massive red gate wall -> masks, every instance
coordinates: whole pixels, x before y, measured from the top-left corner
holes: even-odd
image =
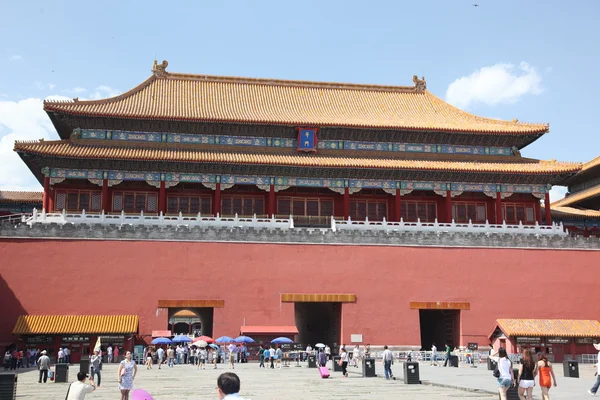
[[[362,333],[365,341],[375,344],[419,345],[420,341],[418,310],[411,310],[408,303],[417,301],[469,302],[471,310],[462,312],[461,338],[463,343],[476,340],[483,344],[496,318],[553,318],[598,319],[597,303],[598,251],[404,247],[164,242],[137,241],[4,240],[0,241],[0,269],[6,289],[0,292],[0,304],[7,305],[0,323],[0,342],[12,341],[11,332],[18,314],[137,314],[140,318],[140,334],[149,334],[152,330],[167,329],[167,313],[155,315],[158,299],[224,299],[225,307],[214,311],[214,335],[237,335],[242,325],[294,325],[293,304],[280,302],[281,293],[312,292],[357,294],[357,303],[342,306],[342,340],[349,343],[351,333]]]

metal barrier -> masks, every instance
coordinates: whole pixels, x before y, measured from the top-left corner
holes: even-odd
[[[598,361],[598,354],[583,354],[577,356],[577,361],[583,364],[596,364]]]

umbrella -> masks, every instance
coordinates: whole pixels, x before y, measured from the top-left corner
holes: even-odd
[[[327,345],[320,343],[318,343],[314,346],[317,348],[325,348],[326,346]]]
[[[294,341],[286,337],[279,337],[272,340],[271,343],[277,344],[294,343]]]
[[[227,336],[223,336],[216,339],[215,338],[215,343],[230,343],[234,342],[234,339],[230,337]]]
[[[213,343],[214,341],[211,337],[207,336],[201,336],[193,340],[195,341],[199,340],[203,340],[208,343]]]
[[[205,347],[209,344],[206,341],[202,340],[197,340],[196,342],[192,343],[192,346]]]
[[[132,393],[131,400],[154,400],[154,399],[147,391],[139,389],[135,389]]]
[[[250,337],[246,336],[239,336],[233,340],[236,343],[255,343],[255,340]]]
[[[192,339],[187,336],[180,335],[175,337],[172,340],[172,342],[177,343],[185,343],[192,342]]]
[[[151,344],[171,344],[172,342],[171,340],[167,338],[159,337],[160,338],[156,338],[151,341]]]
[[[101,340],[99,336],[98,337],[96,343],[94,347],[94,351],[96,351],[100,352],[101,350]]]
[[[210,345],[209,343],[209,347],[216,349],[219,349],[219,346],[211,343]]]

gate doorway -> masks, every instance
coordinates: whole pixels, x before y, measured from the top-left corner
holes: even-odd
[[[421,341],[421,346],[423,350],[429,350],[434,342],[440,352],[444,350],[444,345],[447,344],[452,348],[459,345],[460,337],[460,310],[419,309],[419,314]]]
[[[187,308],[183,309],[177,308],[169,308],[169,324],[168,328],[175,335],[180,334],[198,336],[204,335],[212,337],[213,333],[214,308],[210,307],[198,307],[196,308]]]
[[[339,345],[341,326],[341,316],[342,304],[338,302],[300,302],[294,303],[295,323],[299,333],[297,341],[305,345],[310,344],[313,346],[317,343],[321,342],[330,346],[334,349]]]

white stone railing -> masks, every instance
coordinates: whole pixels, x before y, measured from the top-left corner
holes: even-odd
[[[257,218],[255,214],[252,218],[241,218],[235,215],[235,217],[205,216],[200,214],[193,216],[183,216],[181,212],[178,216],[165,216],[161,213],[158,215],[146,215],[142,212],[139,214],[105,214],[104,212],[97,214],[88,214],[84,211],[78,214],[64,212],[60,213],[47,213],[43,210],[40,214],[35,208],[31,217],[23,217],[22,221],[31,226],[35,224],[49,224],[54,223],[63,225],[66,224],[101,224],[141,226],[150,226],[154,225],[163,226],[171,226],[226,227],[230,228],[239,227],[245,227],[289,229],[294,227],[292,218],[275,218],[275,216],[268,218]]]
[[[449,232],[477,233],[492,234],[496,233],[513,234],[555,235],[562,236],[566,236],[569,234],[563,228],[562,223],[549,225],[550,226],[536,224],[534,225],[523,225],[521,222],[517,225],[509,225],[504,222],[502,225],[485,223],[485,224],[461,223],[455,223],[454,220],[450,223],[438,223],[436,218],[434,223],[428,222],[404,222],[401,218],[401,222],[388,222],[385,218],[381,221],[369,221],[368,218],[364,221],[354,221],[349,218],[346,220],[337,220],[331,217],[331,229],[334,231],[340,230],[371,231],[376,230],[390,232],[434,232],[438,233]]]

